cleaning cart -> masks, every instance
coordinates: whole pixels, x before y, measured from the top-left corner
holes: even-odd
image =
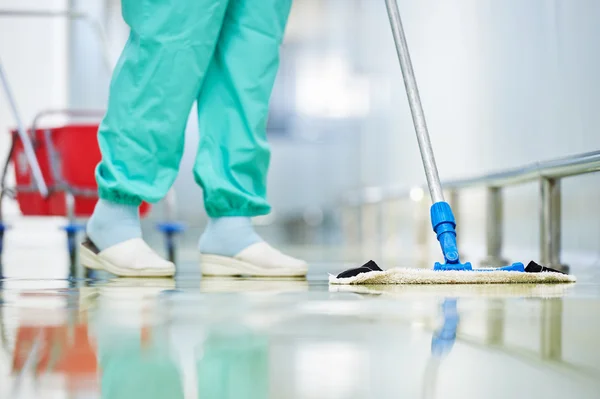
[[[70,277],[78,277],[77,254],[77,234],[85,228],[77,220],[91,216],[98,198],[95,177],[95,169],[101,158],[97,140],[98,122],[104,114],[104,110],[85,110],[81,109],[47,110],[38,113],[30,125],[26,127],[21,117],[5,71],[0,59],[0,83],[4,89],[10,109],[16,123],[16,128],[11,133],[11,145],[0,176],[0,278],[2,278],[2,256],[4,233],[8,227],[3,221],[2,202],[7,197],[16,199],[23,216],[65,216],[69,221],[63,228],[66,234],[70,261]],[[110,68],[106,40],[101,26],[85,14],[68,12],[54,12],[0,11],[0,17],[30,17],[79,19],[88,22],[101,41],[106,67]],[[165,234],[168,256],[173,261],[175,257],[175,235],[183,230],[183,225],[171,221],[158,224],[158,229]],[[98,121],[94,123],[69,123],[55,127],[47,127],[44,123],[50,116],[66,118],[72,120],[94,119]],[[6,182],[8,170],[12,163],[17,183],[15,187],[7,187]],[[165,216],[170,219],[175,212],[171,209],[175,203],[169,197],[166,202]],[[140,216],[146,216],[150,210],[150,205],[144,202],[140,208]]]

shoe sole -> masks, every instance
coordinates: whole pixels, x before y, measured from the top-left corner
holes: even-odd
[[[200,260],[201,274],[208,276],[227,276],[231,277],[236,276],[271,277],[302,277],[306,276],[307,272],[306,268],[271,268],[263,267],[236,259],[231,257],[227,257],[215,255],[201,255]]]
[[[83,245],[80,245],[80,252],[79,250],[80,261],[83,266],[89,269],[98,270],[104,270],[112,274],[122,277],[171,277],[175,274],[175,270],[168,269],[148,270],[143,269],[139,270],[122,268],[107,261]]]

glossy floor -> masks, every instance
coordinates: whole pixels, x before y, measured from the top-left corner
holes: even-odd
[[[195,264],[182,265],[176,279],[113,279],[108,276],[72,284],[65,280],[25,278],[3,280],[0,308],[0,398],[213,398],[218,399],[267,398],[343,398],[600,398],[600,276],[593,268],[581,270],[578,284],[549,286],[329,287],[326,274],[346,267],[339,264],[315,264],[306,280],[200,278]]]

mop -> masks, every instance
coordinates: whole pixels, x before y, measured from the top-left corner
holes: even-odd
[[[473,268],[470,262],[461,263],[456,238],[456,222],[450,205],[445,201],[416,81],[398,7],[396,0],[385,0],[405,86],[429,191],[433,204],[430,209],[431,224],[442,249],[444,263],[436,262],[433,269],[404,268],[395,268],[384,271],[372,261],[358,268],[348,270],[336,276],[330,275],[330,284],[471,284],[516,283],[567,283],[576,281],[574,277],[530,261],[526,268],[523,263],[514,263],[508,266],[497,268]]]

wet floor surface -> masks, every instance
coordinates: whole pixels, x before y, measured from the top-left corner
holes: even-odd
[[[345,266],[337,264],[315,265],[306,280],[200,278],[194,265],[184,266],[176,279],[114,279],[101,274],[97,280],[70,282],[63,280],[4,279],[0,300],[0,398],[207,398],[224,399],[259,398],[341,398],[600,398],[600,277],[594,270],[583,270],[576,285],[450,286],[329,287],[326,272],[338,272]]]

